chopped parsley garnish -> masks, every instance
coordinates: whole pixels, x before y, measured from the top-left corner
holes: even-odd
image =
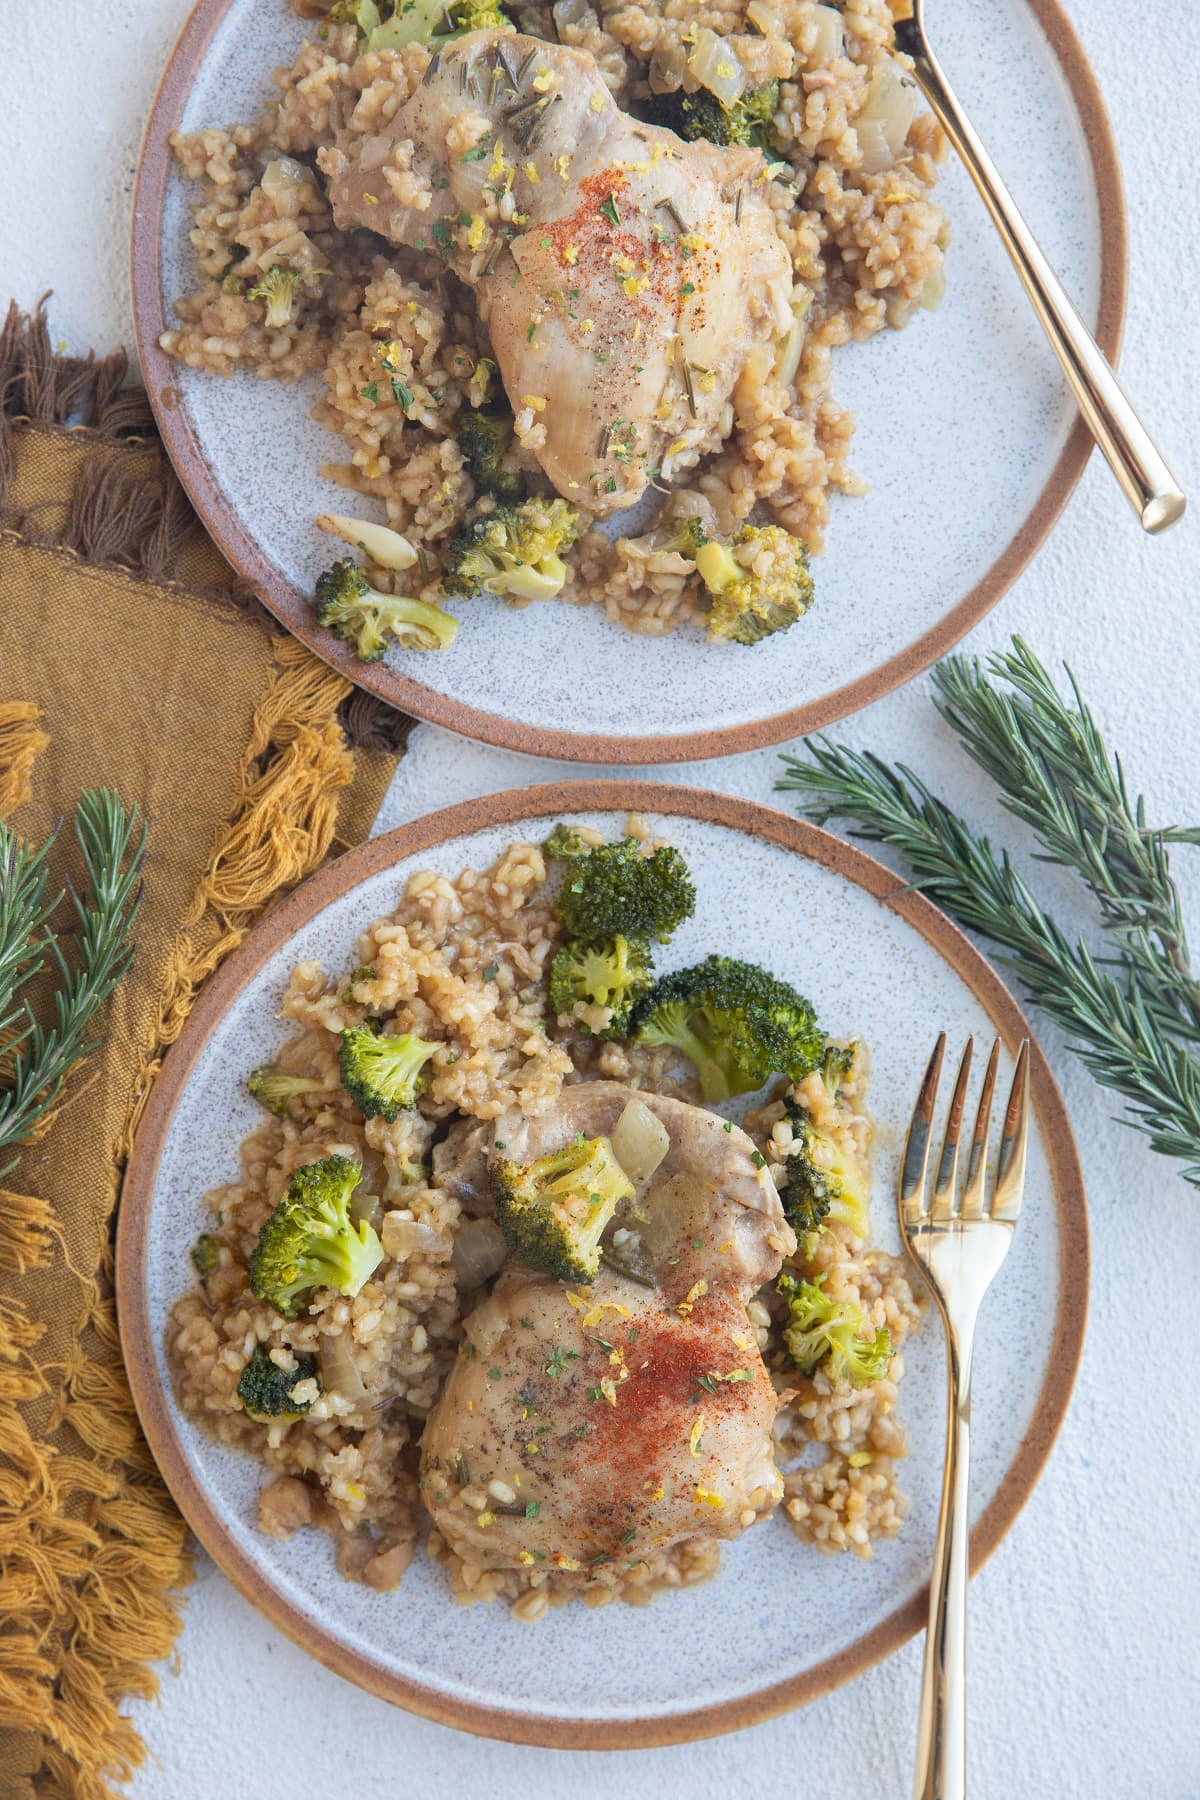
[[[621,1545],[626,1546],[632,1541],[636,1534],[636,1527],[630,1526],[623,1532],[621,1540]]]
[[[562,1371],[569,1360],[579,1360],[579,1353],[563,1350],[557,1346],[553,1346],[545,1368],[545,1373],[552,1377],[557,1377]]]
[[[360,389],[360,395],[374,405],[378,398],[378,385],[374,380]]]
[[[537,321],[532,321],[527,329],[526,338],[526,343],[532,343],[537,329]]]
[[[760,1151],[756,1150],[751,1155],[750,1160],[757,1170],[765,1166],[766,1158]]]
[[[519,1324],[521,1328],[529,1330],[533,1329],[532,1323],[528,1317],[522,1316],[519,1320]]]
[[[695,285],[690,281],[683,283],[680,289],[681,296],[688,297],[695,293]]]
[[[524,1509],[524,1517],[528,1520],[536,1519],[540,1512],[540,1503],[534,1500],[530,1500],[526,1505]]]
[[[432,228],[432,235],[445,261],[450,259],[452,244],[450,227],[446,220],[442,219],[435,222]]]
[[[491,961],[484,969],[482,973],[482,979],[485,981],[493,981],[498,974],[500,964],[496,961]]]
[[[497,1367],[491,1367],[488,1371],[488,1376],[489,1380],[496,1380],[501,1378],[502,1374],[502,1370]]]
[[[605,1396],[601,1387],[597,1386],[588,1390],[588,1396],[589,1401],[596,1402],[603,1400]]]
[[[414,396],[413,392],[402,379],[393,377],[390,384],[393,397],[396,403],[405,409],[413,404]]]
[[[611,191],[607,198],[598,208],[599,214],[615,227],[620,227],[622,220],[615,196]]]
[[[723,1130],[727,1133],[731,1133],[733,1128],[733,1123],[731,1120],[727,1120],[724,1124]]]
[[[464,164],[482,160],[486,157],[492,144],[493,138],[491,133],[487,133],[473,146],[458,158],[459,164]]]

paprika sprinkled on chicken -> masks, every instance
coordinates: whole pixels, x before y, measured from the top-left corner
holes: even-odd
[[[773,1185],[755,1160],[752,1140],[705,1109],[646,1092],[636,1096],[666,1127],[669,1142],[663,1159],[630,1205],[623,1254],[644,1220],[638,1280],[605,1265],[590,1286],[558,1281],[511,1262],[490,1296],[466,1319],[464,1348],[429,1419],[422,1445],[422,1496],[448,1544],[494,1567],[547,1565],[609,1581],[639,1559],[690,1538],[733,1538],[772,1510],[783,1488],[773,1455],[772,1428],[779,1402],[747,1318],[746,1301],[795,1245]],[[571,1086],[536,1119],[514,1114],[496,1121],[495,1135],[508,1154],[526,1160],[578,1137],[612,1132],[633,1094],[618,1083],[598,1081]]]
[[[650,483],[667,484],[723,441],[731,428],[731,397],[752,350],[785,337],[793,326],[791,262],[766,199],[769,170],[758,149],[691,142],[626,114],[613,102],[593,57],[582,51],[485,30],[470,34],[435,54],[422,83],[378,134],[347,134],[319,156],[339,227],[364,226],[394,242],[435,252],[474,291],[522,437],[562,496],[599,518],[632,504]]]

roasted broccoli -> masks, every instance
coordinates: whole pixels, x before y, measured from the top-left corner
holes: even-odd
[[[281,1420],[301,1418],[309,1409],[322,1390],[316,1355],[291,1353],[295,1366],[289,1370],[280,1367],[265,1346],[258,1344],[244,1367],[238,1383],[237,1392],[247,1413],[256,1418]],[[299,1403],[292,1398],[292,1392],[302,1381],[316,1381],[318,1394]]]
[[[365,36],[365,49],[369,52],[401,49],[413,42],[426,42],[435,48],[470,31],[511,27],[511,22],[501,9],[479,0],[423,0],[348,0],[348,16]]]
[[[270,267],[246,292],[246,298],[263,300],[266,304],[266,324],[271,329],[281,329],[291,322],[300,272],[281,264]]]
[[[818,1130],[809,1111],[790,1099],[785,1105],[793,1136],[778,1189],[785,1213],[797,1235],[816,1230],[827,1221],[843,1224],[860,1240],[869,1234],[869,1187],[866,1170],[850,1146],[836,1142],[830,1134]],[[822,1061],[822,1075],[832,1096],[853,1063],[856,1045],[843,1048],[828,1046]]]
[[[477,491],[491,495],[501,502],[517,502],[524,491],[524,484],[519,473],[506,467],[504,460],[513,439],[513,420],[511,414],[465,406],[456,415],[454,427],[457,440]]]
[[[596,846],[584,837],[576,827],[560,822],[544,841],[542,847],[546,856],[552,859],[571,860],[590,854]]]
[[[759,1088],[776,1072],[786,1073],[794,1082],[818,1063],[825,1041],[810,1003],[791,987],[753,964],[712,954],[703,963],[665,975],[635,1007],[630,1034],[640,1042],[669,1045],[687,1055],[696,1066],[704,1100],[710,1104]]]
[[[578,1140],[525,1166],[503,1159],[491,1169],[496,1218],[519,1262],[560,1279],[591,1284],[600,1265],[600,1239],[620,1201],[634,1197],[634,1187],[616,1161],[608,1138],[601,1136],[588,1140]]]
[[[696,552],[697,570],[713,601],[706,621],[710,638],[750,645],[792,626],[812,605],[813,586],[805,543],[778,526],[757,527],[746,523],[737,531],[729,545],[710,538]]]
[[[253,1070],[247,1079],[247,1088],[251,1096],[277,1117],[287,1117],[290,1100],[297,1095],[323,1090],[323,1083],[315,1077],[283,1074],[269,1065],[264,1065]]]
[[[343,1086],[366,1117],[378,1116],[390,1122],[403,1110],[412,1108],[425,1084],[421,1071],[438,1046],[412,1033],[395,1036],[380,1035],[365,1027],[344,1029],[341,1034],[339,1064]]]
[[[699,552],[710,540],[699,518],[691,516],[676,519],[666,540],[658,544],[659,549],[676,553],[695,561]]]
[[[659,846],[647,856],[639,839],[631,837],[614,843],[602,844],[571,861],[554,909],[571,936],[583,942],[602,943],[621,933],[631,939],[667,941],[674,930],[693,913],[696,891],[681,853],[672,846]]]
[[[739,145],[756,147],[769,154],[771,122],[779,104],[779,81],[770,81],[746,91],[736,100],[727,105],[707,88],[688,93],[681,90],[653,97],[650,106],[653,122],[673,131],[688,142],[701,139],[720,146]]]
[[[358,564],[348,555],[320,576],[316,584],[314,608],[318,622],[346,642],[353,645],[360,660],[373,663],[384,656],[389,633],[404,646],[425,650],[447,648],[455,639],[459,622],[434,604],[382,593],[372,589]]]
[[[577,1002],[612,1009],[609,1023],[595,1035],[608,1039],[624,1037],[635,1002],[652,983],[652,968],[649,948],[643,939],[630,940],[620,935],[595,946],[573,940],[558,950],[551,963],[548,988],[550,1008],[556,1015],[571,1014]]]
[[[219,1259],[219,1241],[213,1236],[204,1232],[195,1241],[191,1248],[190,1257],[197,1274],[202,1282],[206,1282],[208,1277],[217,1266]]]
[[[366,1006],[368,1004],[357,991],[360,985],[378,980],[378,969],[373,965],[360,965],[353,970],[339,996],[344,1003]]]
[[[558,552],[572,544],[579,524],[577,511],[561,499],[532,499],[515,506],[502,506],[466,519],[451,538],[449,571],[442,584],[447,592],[472,596],[489,593],[526,601],[552,598],[562,590],[568,572]]]
[[[248,1263],[251,1291],[288,1319],[297,1315],[302,1297],[316,1287],[327,1286],[351,1297],[358,1293],[380,1262],[384,1252],[375,1232],[365,1219],[356,1225],[349,1216],[349,1202],[362,1174],[362,1163],[335,1154],[296,1169],[286,1190],[263,1227]]]
[[[887,1328],[869,1329],[862,1308],[852,1302],[836,1302],[823,1292],[827,1270],[806,1281],[785,1270],[777,1282],[777,1291],[787,1299],[788,1320],[782,1333],[787,1358],[807,1377],[825,1363],[834,1381],[847,1381],[860,1388],[886,1375],[892,1355],[891,1339]]]

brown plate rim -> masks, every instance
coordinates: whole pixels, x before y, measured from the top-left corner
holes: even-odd
[[[600,810],[695,818],[744,832],[792,851],[860,887],[910,925],[943,957],[983,1004],[1010,1052],[1025,1036],[1031,1037],[1033,1105],[1046,1147],[1056,1202],[1061,1276],[1051,1357],[1030,1432],[971,1536],[971,1570],[976,1572],[1005,1535],[1035,1486],[1064,1418],[1082,1352],[1088,1301],[1090,1256],[1085,1187],[1069,1119],[1052,1073],[1022,1011],[993,968],[946,916],[867,853],[779,810],[703,789],[627,780],[594,780],[508,790],[435,811],[355,848],[314,876],[268,913],[205,986],[151,1093],[130,1158],[119,1212],[116,1251],[117,1304],[122,1346],[135,1403],[150,1449],[184,1517],[218,1566],[258,1610],[323,1665],[383,1699],[440,1723],[503,1740],[563,1749],[658,1747],[737,1730],[803,1704],[845,1683],[913,1637],[924,1625],[928,1602],[925,1589],[844,1650],[804,1673],[735,1699],[646,1719],[590,1720],[520,1712],[447,1697],[386,1669],[307,1620],[301,1608],[277,1591],[235,1541],[194,1476],[174,1430],[174,1403],[158,1380],[146,1285],[147,1226],[159,1163],[175,1109],[200,1052],[231,1002],[267,960],[316,914],[371,876],[445,842],[499,824]]]
[[[908,682],[950,650],[994,606],[1040,549],[1078,480],[1093,445],[1083,419],[1077,417],[1043,490],[1014,536],[977,584],[925,634],[880,665],[813,702],[736,726],[643,737],[559,731],[501,717],[440,694],[383,663],[363,665],[335,635],[318,627],[308,602],[276,571],[249,536],[213,475],[179,398],[177,367],[158,345],[167,320],[161,273],[163,217],[171,160],[169,141],[204,53],[233,0],[197,0],[169,59],[152,106],[139,159],[133,204],[132,289],[135,336],[144,378],[164,445],[200,518],[234,569],[249,582],[269,610],[310,649],[351,681],[408,714],[498,747],[545,757],[592,763],[653,765],[715,758],[759,748],[825,728]],[[1101,245],[1100,298],[1095,337],[1110,361],[1116,362],[1124,320],[1127,288],[1127,224],[1118,154],[1096,75],[1059,0],[1026,0],[1057,58],[1084,131],[1097,191]]]

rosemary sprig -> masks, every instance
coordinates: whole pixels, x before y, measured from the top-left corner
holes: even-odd
[[[1043,848],[1043,859],[1075,870],[1095,898],[1104,920],[1148,978],[1173,987],[1180,1006],[1180,1030],[1200,1042],[1200,983],[1190,972],[1188,946],[1179,893],[1170,873],[1169,844],[1200,842],[1200,829],[1147,826],[1144,798],[1131,801],[1120,758],[1112,756],[1069,668],[1066,672],[1075,706],[1061,698],[1048,671],[1019,636],[1010,652],[993,654],[984,672],[977,660],[952,655],[935,670],[936,706],[958,734],[971,757],[997,782],[1004,806],[1033,829]],[[1008,681],[1013,693],[992,686],[986,674]]]
[[[127,811],[116,793],[101,789],[81,794],[73,824],[88,881],[83,896],[68,888],[75,918],[73,955],[68,960],[59,934],[50,929],[50,918],[62,895],[47,903],[45,895],[47,844],[33,852],[0,822],[0,1023],[12,1032],[4,1048],[9,1078],[0,1088],[0,1153],[27,1139],[54,1105],[71,1070],[97,1041],[91,1034],[96,1017],[128,969],[133,953],[129,930],[140,899],[140,877],[147,835],[134,806]],[[53,997],[54,1022],[44,1026],[19,991],[45,964],[48,951],[61,976]],[[0,1166],[0,1176],[16,1165],[14,1159]]]
[[[879,758],[818,739],[806,741],[813,761],[784,757],[788,772],[775,785],[804,795],[803,810],[821,825],[836,817],[852,823],[852,835],[887,845],[899,852],[913,874],[913,884],[959,922],[994,943],[1037,1004],[1067,1033],[1073,1048],[1098,1083],[1121,1094],[1128,1102],[1129,1122],[1146,1135],[1156,1152],[1185,1160],[1184,1178],[1200,1187],[1200,1064],[1175,1038],[1180,1016],[1173,990],[1148,980],[1143,966],[1122,952],[1111,966],[1099,964],[1082,941],[1072,943],[1042,907],[1004,853],[974,831],[903,764],[893,769]]]

